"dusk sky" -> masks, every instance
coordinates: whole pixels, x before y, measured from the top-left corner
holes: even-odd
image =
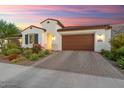
[[[10,22],[15,23],[18,27],[23,28],[27,26],[32,25],[40,26],[40,22],[48,18],[51,18],[60,20],[65,26],[84,25],[92,25],[109,24],[124,24],[124,6],[89,6],[85,5],[79,6],[80,5],[68,6],[49,6],[51,5],[47,6],[43,5],[37,6],[39,5],[34,6],[28,5],[30,6],[21,6],[15,5],[17,6],[9,5],[11,6],[6,6],[2,5],[4,6],[0,6],[0,19],[6,20],[6,21]]]

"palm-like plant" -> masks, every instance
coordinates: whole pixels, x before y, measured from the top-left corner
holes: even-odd
[[[13,24],[11,23],[7,23],[6,21],[0,20],[0,45],[2,48],[4,44],[4,40],[9,37],[15,36],[19,33],[19,29]]]

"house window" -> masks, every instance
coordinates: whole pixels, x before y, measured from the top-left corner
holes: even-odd
[[[25,44],[28,44],[28,35],[25,35]]]
[[[30,44],[34,44],[34,34],[29,34],[29,40]]]
[[[25,36],[25,44],[38,44],[38,34],[28,34],[26,35]]]
[[[38,44],[38,34],[34,34],[34,40],[35,42],[33,43]]]

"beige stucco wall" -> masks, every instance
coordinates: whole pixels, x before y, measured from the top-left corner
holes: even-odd
[[[29,47],[27,48],[32,48],[33,45],[31,44],[25,44],[25,36],[26,34],[37,33],[38,35],[38,43],[42,45],[43,47],[44,45],[44,38],[45,38],[44,34],[44,30],[32,27],[32,29],[29,28],[22,32],[21,31],[22,35],[22,47],[26,48]]]
[[[81,31],[83,30],[68,31],[62,32],[58,32],[62,35],[68,35],[81,34],[87,34],[91,33],[94,34],[94,51],[99,52],[101,51],[101,49],[111,50],[111,47],[109,42],[111,39],[111,29],[108,30],[104,29],[97,29],[93,30],[85,30]],[[102,42],[98,42],[99,36],[100,35],[102,35],[102,39],[103,41]]]
[[[57,24],[57,22],[52,20],[48,20],[44,22],[41,24],[42,29],[43,28],[46,29],[45,38],[47,34],[47,33],[51,33],[55,38],[56,39],[52,41],[52,49],[55,50],[62,50],[62,46],[61,48],[62,44],[61,39],[61,34],[57,32],[57,28],[58,29],[62,28]],[[46,39],[44,41],[46,46]],[[46,22],[49,21],[49,23]]]

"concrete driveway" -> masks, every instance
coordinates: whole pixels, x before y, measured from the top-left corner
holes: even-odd
[[[80,51],[64,51],[62,52],[58,52],[53,55],[52,56],[52,57],[45,59],[47,60],[42,60],[37,63],[34,67],[36,67],[48,69],[63,71],[70,72],[85,74],[92,75],[108,77],[115,78],[124,78],[124,76],[115,68],[104,58],[99,54],[94,52]]]
[[[69,51],[66,51],[62,52],[57,52],[45,58],[33,65],[29,67],[11,64],[0,63],[0,87],[21,87],[25,88],[26,87],[41,88],[45,87],[52,88],[52,87],[57,88],[57,87],[62,88],[68,88],[76,87],[74,88],[83,87],[124,87],[124,82],[123,75],[115,68],[110,64],[104,58],[98,54],[93,52],[77,52]]]

